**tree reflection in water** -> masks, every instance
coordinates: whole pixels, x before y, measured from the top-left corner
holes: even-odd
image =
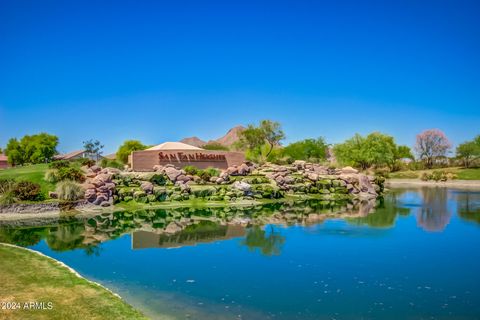
[[[451,220],[452,212],[448,205],[449,199],[456,202],[459,218],[480,223],[480,192],[466,191],[459,191],[443,188],[420,188],[418,189],[398,189],[390,192],[376,202],[359,202],[353,203],[343,202],[313,201],[277,203],[248,207],[189,208],[150,209],[146,210],[110,212],[95,216],[79,216],[63,218],[56,222],[40,226],[34,224],[29,227],[7,226],[0,227],[0,242],[12,243],[23,246],[34,246],[43,239],[52,250],[59,251],[82,249],[89,255],[100,253],[101,248],[100,244],[128,233],[143,232],[136,234],[146,239],[155,239],[155,245],[161,247],[190,245],[195,243],[229,239],[233,237],[241,237],[246,229],[246,236],[241,243],[253,251],[257,251],[269,256],[280,254],[286,238],[272,225],[308,225],[320,223],[329,218],[341,218],[353,224],[384,228],[393,226],[399,216],[409,215],[413,209],[418,226],[427,231],[442,231]],[[173,224],[176,231],[165,232]],[[235,225],[243,230],[239,230],[227,226]],[[260,226],[269,225],[265,230]],[[252,227],[244,229],[247,225]]]
[[[435,232],[444,230],[450,221],[451,217],[451,213],[448,207],[448,189],[443,187],[421,187],[420,192],[422,199],[422,206],[416,211],[417,224],[422,227],[423,230]]]
[[[259,226],[254,226],[249,229],[245,238],[241,243],[246,246],[247,246],[250,251],[255,251],[259,250],[262,254],[268,256],[279,255],[281,254],[281,250],[285,242],[285,237],[271,225],[267,227],[268,232]]]
[[[455,192],[455,199],[457,203],[457,209],[459,217],[465,220],[475,222],[480,224],[480,192],[466,191]]]
[[[403,207],[399,200],[402,195],[407,191],[405,190],[398,190],[400,191],[389,192],[384,198],[379,200],[375,208],[374,212],[363,217],[348,219],[346,220],[351,223],[359,225],[366,225],[371,227],[382,228],[392,227],[395,223],[396,219],[398,215],[405,216],[410,214],[411,209],[407,207]]]

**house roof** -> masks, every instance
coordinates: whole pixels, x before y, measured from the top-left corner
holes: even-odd
[[[0,154],[0,161],[4,162],[8,161],[8,157],[4,154]]]
[[[71,158],[75,157],[84,153],[86,151],[84,150],[77,150],[72,152],[60,155],[56,155],[54,158],[54,159],[59,160],[67,160]]]
[[[145,150],[204,150],[204,149],[183,143],[179,142],[164,142],[164,143],[151,147]]]

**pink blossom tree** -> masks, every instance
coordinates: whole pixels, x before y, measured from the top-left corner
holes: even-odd
[[[437,158],[446,156],[451,147],[451,143],[446,136],[441,130],[435,129],[430,129],[424,131],[416,136],[416,142],[415,149],[420,158],[420,159],[424,160],[428,168],[432,168],[434,162]]]

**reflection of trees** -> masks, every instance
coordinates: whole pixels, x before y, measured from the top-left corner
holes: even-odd
[[[410,215],[410,208],[402,207],[398,202],[398,198],[399,194],[395,193],[391,193],[384,198],[380,198],[377,202],[374,212],[367,215],[363,217],[357,218],[349,219],[349,221],[355,224],[362,225],[367,225],[373,227],[390,227],[394,225],[397,215]]]
[[[456,197],[457,207],[459,217],[468,221],[472,221],[480,224],[480,193],[478,192],[464,191],[466,192],[460,192],[456,193]]]
[[[74,223],[76,224],[65,224],[51,229],[46,238],[46,242],[51,249],[57,251],[64,251],[71,250],[77,248],[83,247],[83,242],[84,238],[83,233],[85,229],[84,224]]]
[[[450,221],[451,217],[451,213],[448,209],[448,195],[447,188],[440,188],[424,187],[420,189],[420,193],[422,196],[422,207],[418,210],[416,215],[418,224],[426,231],[442,231]]]
[[[249,250],[254,251],[258,249],[264,255],[269,256],[276,255],[280,255],[283,245],[285,241],[285,237],[279,232],[274,230],[273,226],[270,226],[268,233],[259,226],[255,226],[249,229],[245,238],[241,243],[249,248]]]
[[[23,228],[19,229],[11,228],[0,228],[0,242],[15,244],[21,246],[32,246],[38,243],[42,238],[45,233],[45,228]]]

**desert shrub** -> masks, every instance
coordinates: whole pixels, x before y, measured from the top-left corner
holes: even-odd
[[[9,205],[15,203],[16,201],[15,197],[12,191],[7,191],[9,192],[4,193],[1,195],[0,196],[0,205]]]
[[[436,170],[434,170],[430,176],[432,178],[430,179],[438,182],[439,181],[446,181],[446,174],[444,174],[444,172]]]
[[[422,181],[426,181],[431,180],[431,175],[427,172],[423,172],[420,177],[420,178]]]
[[[413,161],[406,165],[409,170],[414,170],[412,171],[419,170],[423,170],[427,167],[425,167],[425,163],[421,161]]]
[[[66,160],[58,160],[54,161],[49,164],[49,168],[52,169],[58,169],[68,167],[70,166],[70,162]]]
[[[13,179],[0,179],[0,195],[3,194],[10,192],[15,184],[15,180]]]
[[[208,182],[212,176],[211,175],[208,171],[204,170],[198,170],[197,175],[204,181]]]
[[[85,177],[83,173],[80,169],[73,167],[66,167],[64,168],[60,168],[57,173],[58,175],[58,180],[56,181],[63,181],[68,180],[80,182],[84,182],[85,181]]]
[[[95,160],[94,160],[87,158],[82,158],[77,161],[83,166],[91,167],[96,164]]]
[[[167,180],[167,178],[162,174],[155,174],[148,180],[152,183],[159,186],[164,186],[166,184]]]
[[[390,170],[387,168],[376,168],[374,171],[374,175],[377,176],[381,176],[385,178],[389,178]]]
[[[108,167],[120,169],[124,170],[124,164],[121,163],[115,160],[110,160],[105,158],[101,160],[100,165],[100,166],[104,168]]]
[[[197,167],[190,165],[186,166],[182,169],[187,173],[185,174],[192,175],[197,175],[197,174],[199,170]]]
[[[445,170],[435,170],[430,173],[426,172],[422,173],[421,178],[421,180],[426,181],[432,180],[437,182],[440,181],[445,181],[455,179],[457,178],[456,174],[452,172]]]
[[[199,176],[203,181],[207,182],[209,181],[211,177],[216,177],[220,175],[220,171],[217,169],[209,167],[209,168],[197,171],[197,176]]]
[[[44,180],[50,183],[55,183],[59,181],[59,177],[58,170],[56,169],[50,169],[45,172]]]
[[[215,175],[215,177],[220,175],[220,170],[219,170],[215,168],[210,167],[204,170],[210,174],[210,176],[214,177]]]
[[[39,201],[43,200],[45,197],[41,191],[41,187],[39,184],[28,181],[20,181],[14,184],[12,189],[12,193],[14,197],[20,200]]]
[[[83,198],[84,196],[84,192],[85,192],[81,185],[76,182],[67,180],[66,181],[62,181],[57,184],[56,188],[56,192],[58,196],[58,199],[68,201],[75,201]]]

